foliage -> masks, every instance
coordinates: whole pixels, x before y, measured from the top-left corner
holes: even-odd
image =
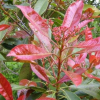
[[[10,0],[9,2],[5,1],[0,1],[0,8],[4,14],[3,16],[7,15],[6,22],[1,22],[0,29],[1,35],[1,39],[0,41],[2,46],[1,47],[0,57],[5,63],[2,62],[3,65],[9,61],[13,61],[24,63],[20,69],[19,78],[19,85],[14,82],[13,84],[10,84],[4,76],[0,72],[0,90],[1,98],[8,100],[12,100],[14,99],[12,91],[17,91],[17,100],[86,100],[84,99],[91,100],[95,99],[99,100],[100,96],[100,83],[99,85],[100,79],[100,73],[99,75],[100,69],[100,37],[96,37],[91,33],[92,28],[90,22],[95,23],[94,18],[99,18],[100,11],[96,8],[90,5],[88,9],[86,4],[85,6],[82,0],[78,0],[74,2],[69,6],[65,6],[71,2],[64,0],[46,0],[42,1],[40,0],[31,2],[31,0],[28,0],[27,4],[25,0],[24,1],[18,0],[19,1],[14,0],[14,1]],[[13,12],[15,15],[12,16]],[[10,10],[10,13],[7,11]],[[32,9],[32,5],[34,6]],[[65,10],[67,7],[67,11]],[[10,57],[13,56],[14,58]]]

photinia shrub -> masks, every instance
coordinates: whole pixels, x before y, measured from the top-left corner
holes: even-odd
[[[96,76],[92,73],[95,69],[100,69],[100,37],[94,38],[92,36],[91,28],[88,27],[88,23],[92,22],[96,16],[93,16],[94,10],[90,9],[92,8],[87,9],[83,12],[82,12],[84,5],[83,1],[81,0],[77,0],[77,1],[71,4],[67,10],[62,24],[60,25],[62,26],[57,27],[52,23],[55,23],[51,20],[44,19],[33,9],[29,6],[16,5],[22,12],[29,22],[29,26],[31,29],[33,33],[29,38],[30,42],[29,44],[21,44],[16,46],[12,49],[10,51],[7,56],[14,56],[13,60],[18,62],[29,63],[30,65],[29,67],[39,81],[38,81],[23,79],[18,84],[22,86],[21,87],[18,91],[18,99],[16,100],[80,100],[86,96],[88,96],[85,94],[93,95],[87,92],[89,92],[89,90],[85,91],[82,87],[84,80],[88,78],[87,77],[91,79],[95,79],[96,81],[100,82],[100,78]],[[2,81],[0,81],[1,86],[0,87],[0,94],[4,96],[6,100],[13,100],[12,97],[12,90],[7,80],[0,74]],[[1,31],[9,27],[9,26],[5,25],[1,25],[0,31]],[[84,41],[81,41],[80,37],[85,35]],[[77,94],[79,94],[79,88],[82,93],[83,93],[82,96]],[[37,36],[37,41],[32,38],[33,37]],[[94,96],[97,100],[100,96],[98,96],[92,95]],[[48,31],[48,30],[51,30],[51,38]],[[26,32],[25,35],[21,36],[21,37],[26,36],[27,38]],[[88,60],[88,63],[85,61]],[[6,81],[6,86],[5,84]]]

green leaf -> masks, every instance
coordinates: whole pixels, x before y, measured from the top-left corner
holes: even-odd
[[[90,83],[92,84],[86,84],[80,85],[77,87],[73,86],[75,85],[70,86],[71,89],[78,89],[78,90],[83,92],[87,94],[92,96],[97,99],[100,99],[100,88],[99,90],[100,84],[94,83]]]
[[[14,11],[17,7],[13,5],[9,4],[4,4],[4,8],[10,9],[14,9]]]
[[[63,92],[64,94],[67,99],[68,100],[81,100],[76,94],[72,92],[67,90],[63,90]]]
[[[30,80],[32,77],[32,73],[29,63],[24,63],[20,71],[19,78],[19,80],[26,79]]]
[[[75,41],[79,36],[80,35],[76,35],[76,36],[71,37],[68,42],[69,43],[71,43]]]
[[[0,31],[0,40],[1,42],[4,37],[7,31],[7,29],[3,31]]]
[[[29,87],[32,89],[38,92],[45,92],[46,90],[44,88],[38,87]]]
[[[12,90],[18,90],[28,88],[25,86],[23,86],[15,84],[11,84]]]
[[[94,11],[94,16],[96,16],[100,14],[100,10],[97,8],[91,5],[87,4],[85,4],[83,10],[84,11],[89,8],[92,8]]]
[[[2,56],[4,55],[0,54],[0,60],[7,60]]]
[[[42,15],[46,10],[48,6],[49,2],[48,0],[38,0],[34,7],[34,9],[38,14]]]
[[[5,99],[1,94],[0,96],[0,100],[5,100]]]

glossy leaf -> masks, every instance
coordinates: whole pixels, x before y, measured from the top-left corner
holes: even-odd
[[[49,82],[49,80],[46,73],[44,68],[38,65],[35,65],[31,64],[31,68],[34,73],[41,79],[47,82]]]
[[[47,52],[42,48],[36,46],[32,44],[23,44],[19,45],[15,47],[11,50],[7,56],[14,56],[16,60],[21,61],[25,61],[23,62],[27,61],[26,62],[34,60],[43,58],[51,55],[51,54]]]
[[[82,79],[81,75],[80,75],[76,73],[70,72],[72,71],[67,71],[63,70],[63,71],[71,80],[76,86],[80,85],[82,83]]]
[[[73,31],[76,25],[77,26],[78,25],[82,14],[83,4],[82,0],[78,0],[80,1],[76,1],[76,2],[71,4],[68,9],[65,15],[65,16],[62,26],[69,28],[70,28],[70,31]]]
[[[31,24],[29,24],[34,33],[38,38],[42,44],[49,48],[50,51],[51,49],[51,44],[48,38],[48,26],[46,20],[42,19],[43,18],[30,7],[26,6],[21,6],[17,5],[17,6],[22,12],[25,17],[29,20]]]
[[[13,100],[12,90],[10,84],[4,76],[0,73],[0,93],[3,97],[4,96],[5,99],[8,100]]]
[[[48,6],[49,1],[47,0],[42,0],[44,1],[38,0],[35,5],[34,8],[35,11],[40,15],[42,15],[46,10]]]
[[[10,27],[9,25],[3,24],[1,25],[0,26],[0,31],[2,31]]]
[[[64,94],[67,99],[68,100],[81,100],[76,94],[70,91],[65,90],[65,92],[63,89],[63,92]]]
[[[38,99],[35,100],[55,100],[57,99],[46,97],[42,97]]]

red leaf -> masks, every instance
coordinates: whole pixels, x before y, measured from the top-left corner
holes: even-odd
[[[80,75],[76,73],[70,72],[72,71],[67,71],[63,70],[63,71],[72,81],[76,86],[80,85],[82,83],[82,79],[81,75]]]
[[[69,81],[71,79],[66,75],[65,75],[57,82],[60,83],[61,83]]]
[[[38,65],[35,65],[31,64],[31,68],[34,73],[41,79],[47,82],[49,82],[49,80],[47,76],[44,68]]]
[[[12,36],[15,38],[25,38],[29,36],[25,31],[21,30],[22,31],[17,31],[15,35]]]
[[[1,25],[0,26],[0,31],[2,31],[10,27],[9,25],[3,24]]]
[[[78,28],[80,29],[88,24],[88,23],[93,21],[93,19],[87,19],[89,20],[85,20],[78,24]]]
[[[90,78],[95,79],[98,81],[100,81],[100,78],[99,78],[87,73],[86,71],[85,74],[85,75]]]
[[[8,100],[13,100],[12,90],[10,84],[4,76],[0,73],[0,93],[3,97],[4,96],[5,99]]]
[[[40,42],[43,42],[41,43],[45,44],[45,46],[49,48],[50,51],[51,49],[51,44],[48,38],[48,27],[47,23],[45,19],[42,19],[42,17],[30,7],[26,6],[21,6],[17,5],[17,7],[21,10],[23,14],[30,22],[31,23],[30,26],[32,29],[35,35],[39,38]],[[43,39],[40,38],[41,36],[42,38]]]
[[[92,38],[92,33],[90,29],[90,28],[87,27],[85,30],[85,40],[88,41],[86,40],[91,40]]]
[[[23,63],[23,60],[25,62],[26,60],[26,62],[38,59],[44,58],[51,55],[52,54],[47,52],[42,48],[38,47],[32,44],[22,44],[20,45],[19,45],[13,48],[7,56],[14,56],[16,59],[17,60],[19,61],[20,59]]]
[[[85,52],[90,53],[91,52],[100,51],[100,37],[86,41],[84,41],[78,44],[76,47],[81,48],[85,48],[83,50],[79,51],[80,53]]]
[[[57,99],[46,97],[42,97],[38,99],[35,100],[55,100]]]
[[[82,0],[78,0],[80,1],[76,1],[76,2],[71,4],[68,9],[65,15],[65,16],[62,26],[69,28],[70,28],[70,31],[73,31],[76,25],[77,26],[78,25],[82,14],[83,5],[84,5]]]
[[[26,79],[22,79],[19,83],[20,85],[27,86],[36,86],[38,85],[34,82]]]
[[[25,95],[21,95],[17,100],[24,100],[25,99]]]

